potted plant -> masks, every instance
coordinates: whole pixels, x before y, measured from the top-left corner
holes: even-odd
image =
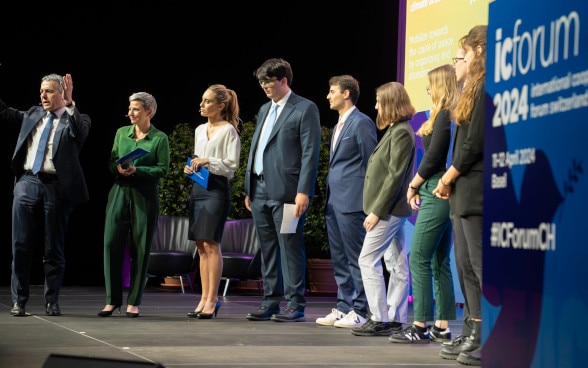
[[[319,165],[316,182],[315,195],[311,200],[306,215],[304,237],[305,241],[307,258],[313,258],[330,259],[330,253],[326,229],[324,210],[326,199],[326,181],[329,168],[330,148],[330,144],[332,129],[321,126],[321,146],[319,160]]]
[[[189,123],[178,123],[168,138],[169,138],[170,158],[170,165],[168,175],[161,181],[159,189],[160,211],[160,215],[171,216],[188,217],[188,202],[192,181],[183,175],[183,168],[186,164],[187,158],[192,156],[194,148],[194,133],[195,127]]]
[[[327,233],[324,213],[324,209],[326,201],[326,181],[329,169],[330,147],[332,128],[322,127],[321,129],[322,141],[319,160],[319,165],[316,184],[315,195],[311,201],[308,211],[307,209],[304,235],[306,248],[307,264],[307,285],[311,293],[330,294],[337,292],[337,288],[334,278]]]
[[[240,128],[240,137],[241,145],[240,162],[239,167],[234,176],[229,182],[231,189],[231,210],[228,217],[229,220],[244,219],[248,219],[252,217],[251,213],[245,206],[245,174],[247,167],[248,154],[250,150],[252,138],[256,127],[255,120],[244,122]]]

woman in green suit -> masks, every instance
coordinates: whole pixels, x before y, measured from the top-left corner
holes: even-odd
[[[120,127],[116,133],[109,163],[109,170],[115,174],[115,181],[109,193],[106,211],[104,242],[104,268],[106,292],[106,306],[97,315],[101,317],[111,316],[114,310],[121,307],[123,300],[123,282],[121,273],[127,239],[130,245],[131,265],[130,287],[127,298],[126,316],[132,318],[139,316],[139,308],[145,283],[151,248],[159,213],[159,182],[168,174],[170,158],[168,135],[152,126],[151,120],[155,114],[157,107],[155,99],[151,94],[144,92],[136,92],[129,97],[129,109],[127,115],[131,121],[131,125]],[[129,162],[117,163],[118,159],[136,149],[141,148],[149,152],[145,155]]]

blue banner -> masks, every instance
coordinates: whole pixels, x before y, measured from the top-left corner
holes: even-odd
[[[583,317],[588,316],[588,278],[584,272],[588,267],[588,232],[583,210],[588,204],[588,179],[586,173],[588,161],[588,22],[588,2],[567,0],[553,1],[513,1],[497,0],[490,3],[488,28],[486,90],[484,210],[483,251],[483,365],[490,367],[579,367],[584,365],[588,350]]]

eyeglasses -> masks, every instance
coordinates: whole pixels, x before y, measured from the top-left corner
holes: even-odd
[[[453,61],[453,65],[455,65],[460,61],[466,59],[463,57],[456,57],[452,59]]]
[[[273,84],[274,82],[278,80],[278,78],[273,78],[269,79],[259,79],[258,81],[261,87],[262,86],[264,85],[264,84],[269,86]]]
[[[430,86],[428,85],[427,84],[426,89],[427,94],[430,94]]]

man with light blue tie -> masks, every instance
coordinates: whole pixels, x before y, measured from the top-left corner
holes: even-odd
[[[11,293],[13,305],[10,313],[14,316],[29,316],[25,309],[29,296],[30,270],[34,260],[35,250],[39,241],[44,243],[43,265],[45,277],[44,290],[45,303],[44,307],[46,316],[57,316],[61,315],[58,299],[65,268],[64,250],[67,225],[74,206],[88,200],[89,196],[83,171],[79,159],[79,154],[90,131],[91,121],[89,116],[79,112],[72,98],[73,82],[70,73],[63,76],[51,74],[42,77],[40,90],[41,106],[33,106],[26,112],[9,107],[0,99],[0,124],[20,124],[20,130],[11,164],[15,177],[12,212],[12,266]]]
[[[366,215],[363,211],[363,190],[368,160],[377,143],[376,125],[374,121],[355,106],[360,94],[359,82],[350,75],[333,76],[329,81],[329,92],[327,96],[330,109],[338,112],[338,123],[335,127],[331,145],[328,176],[327,180],[325,214],[326,225],[335,280],[337,284],[337,304],[327,316],[316,318],[316,324],[346,328],[360,327],[365,323],[369,310],[358,261],[366,232],[363,225]]]
[[[306,211],[314,194],[318,169],[321,138],[321,128],[318,108],[315,103],[294,93],[291,89],[293,74],[290,64],[283,59],[273,58],[266,61],[253,73],[266,95],[271,100],[259,108],[256,129],[254,133],[245,176],[246,207],[251,211],[260,243],[264,296],[259,310],[248,314],[247,319],[254,321],[272,320],[278,322],[288,322],[305,321],[306,257],[303,234]],[[285,203],[294,205],[293,215],[299,218],[295,233],[280,233]],[[280,311],[280,301],[286,299],[286,308]]]

